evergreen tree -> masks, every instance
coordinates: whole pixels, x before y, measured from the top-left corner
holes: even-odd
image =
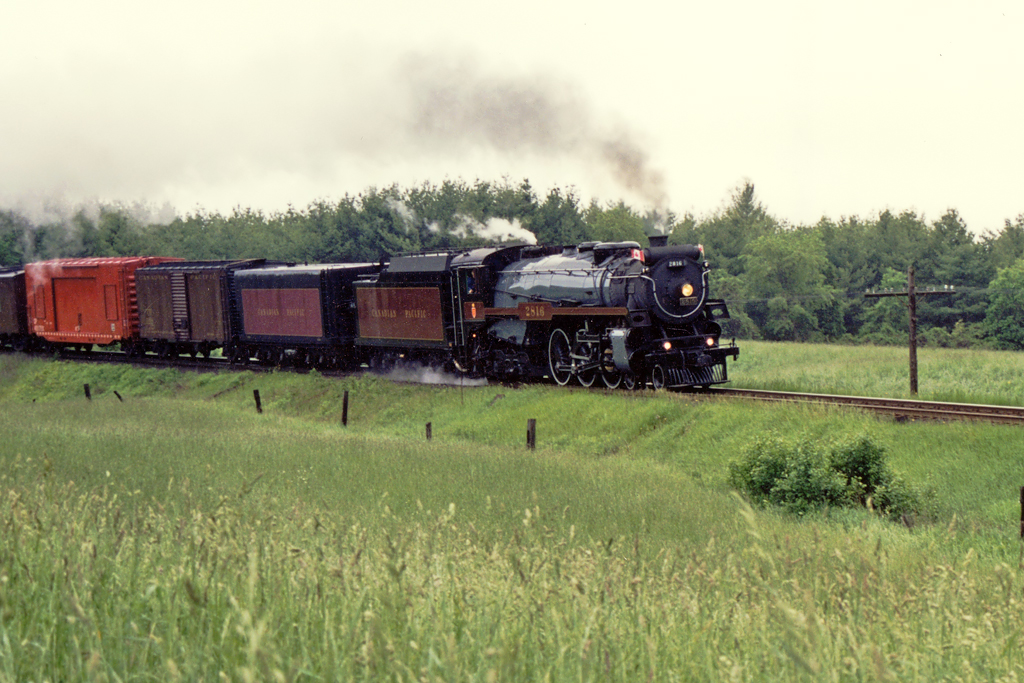
[[[748,181],[734,192],[731,203],[724,211],[701,226],[699,232],[703,244],[709,257],[717,266],[733,274],[741,274],[747,262],[740,257],[746,250],[748,245],[761,237],[776,232],[780,227],[779,223],[769,215],[763,205],[756,199],[754,184]]]

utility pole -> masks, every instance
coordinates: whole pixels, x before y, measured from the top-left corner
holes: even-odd
[[[955,289],[929,290],[917,291],[915,286],[914,269],[912,264],[908,269],[908,289],[904,291],[865,292],[864,297],[872,298],[904,296],[908,297],[909,317],[909,356],[910,394],[916,396],[918,392],[917,336],[917,297],[938,294],[955,294]]]

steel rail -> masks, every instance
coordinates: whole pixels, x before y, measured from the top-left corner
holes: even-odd
[[[1024,424],[1024,407],[977,404],[951,403],[916,400],[789,392],[724,388],[716,388],[703,391],[704,395],[772,402],[790,402],[848,407],[893,416],[898,419],[973,420],[1005,424]]]

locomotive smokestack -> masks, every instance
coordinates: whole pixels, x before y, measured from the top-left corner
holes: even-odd
[[[663,247],[667,246],[668,239],[668,235],[664,234],[657,235],[648,235],[649,243],[650,247]]]

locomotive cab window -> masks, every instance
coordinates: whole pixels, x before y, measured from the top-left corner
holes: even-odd
[[[463,270],[460,277],[462,286],[462,291],[468,296],[479,298],[484,296],[488,287],[488,274],[486,268],[474,268]]]
[[[463,272],[462,276],[463,282],[463,291],[468,295],[479,295],[482,284],[480,277],[479,269],[471,269]]]

